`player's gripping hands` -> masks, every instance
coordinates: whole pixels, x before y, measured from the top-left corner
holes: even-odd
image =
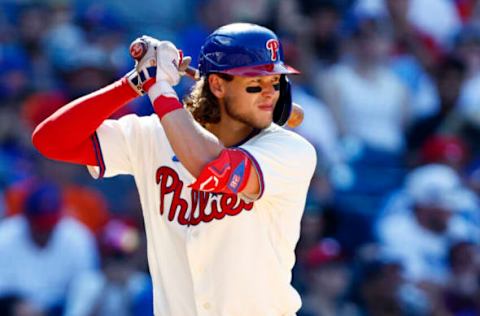
[[[141,59],[137,60],[135,68],[140,78],[141,86],[143,90],[148,92],[152,102],[161,95],[178,98],[172,87],[178,84],[183,73],[191,61],[190,57],[183,58],[182,52],[176,48],[174,44],[168,41],[161,41],[145,35],[140,38],[146,45],[147,51]]]
[[[142,90],[147,92],[151,101],[155,111],[161,119],[166,114],[176,109],[184,107],[178,100],[178,96],[172,87],[178,84],[181,78],[191,61],[190,57],[183,57],[182,51],[178,50],[173,43],[166,41],[161,41],[145,35],[135,41],[140,41],[144,44],[143,48],[147,50],[144,55],[139,59],[137,59],[135,69],[138,75]]]
[[[159,41],[151,37],[144,35],[136,40],[136,41],[140,40],[147,45],[141,47],[146,50],[143,54],[142,58],[138,60],[135,60],[135,66],[133,70],[126,74],[127,80],[134,90],[136,90],[139,95],[144,95],[147,87],[151,86],[155,83],[156,77],[156,46],[158,45]]]
[[[152,103],[161,95],[168,97],[178,98],[173,88],[173,86],[177,85],[181,78],[179,70],[179,66],[182,61],[183,54],[170,42],[166,41],[159,41],[156,47],[156,60],[157,64],[156,73],[156,79],[154,84],[150,87],[145,87],[146,90]]]

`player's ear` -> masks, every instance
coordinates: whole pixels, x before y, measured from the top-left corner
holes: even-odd
[[[208,76],[208,81],[211,92],[219,99],[224,97],[226,92],[226,81],[219,76],[215,74],[212,74]]]

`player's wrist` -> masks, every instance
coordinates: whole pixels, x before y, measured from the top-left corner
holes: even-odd
[[[155,100],[161,96],[178,99],[178,97],[175,91],[169,83],[165,81],[161,80],[157,80],[147,88],[148,88],[147,92],[152,104],[156,101]]]
[[[183,106],[181,102],[176,98],[169,97],[162,95],[161,95],[152,103],[155,112],[161,120],[162,120],[164,116],[170,113],[179,109],[183,109]]]
[[[148,88],[148,95],[150,99],[153,106],[155,112],[159,117],[161,119],[167,114],[178,109],[183,108],[183,105],[179,102],[178,97],[176,93],[172,87],[168,82],[162,80],[158,80]]]
[[[122,79],[124,79],[127,84],[128,82],[129,87],[138,95],[136,96],[142,96],[145,94],[145,90],[143,89],[143,85],[136,70],[134,69],[133,69],[125,75]]]

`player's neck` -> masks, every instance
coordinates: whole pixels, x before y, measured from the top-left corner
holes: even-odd
[[[220,139],[219,140],[223,143],[225,147],[230,147],[236,145],[242,141],[252,133],[253,129],[252,127],[245,124],[237,121],[229,120],[222,119],[219,123],[213,124],[208,124],[207,129]]]

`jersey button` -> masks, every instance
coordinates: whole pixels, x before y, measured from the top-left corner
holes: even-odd
[[[211,308],[211,304],[207,302],[203,304],[204,309],[209,310]]]

